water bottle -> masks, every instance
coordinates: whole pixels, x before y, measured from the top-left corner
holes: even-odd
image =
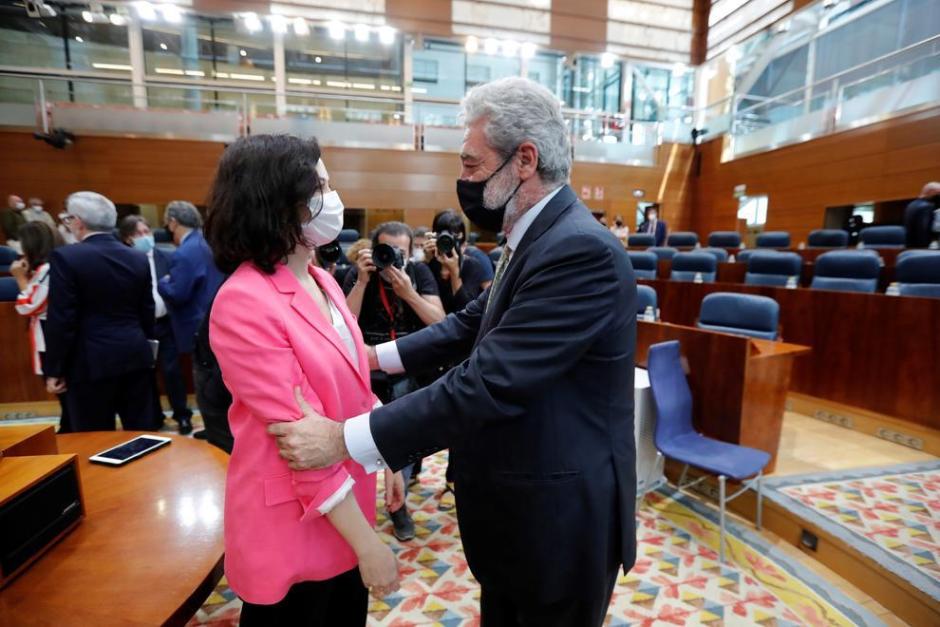
[[[704,282],[702,273],[700,272],[696,272],[694,276],[693,282],[696,283],[700,284]]]
[[[734,263],[736,262],[735,257],[732,253],[729,257],[728,262],[730,263]]]
[[[648,322],[656,322],[656,315],[654,309],[652,305],[648,305],[645,309],[643,319]]]
[[[788,289],[795,289],[798,287],[797,278],[796,276],[790,276],[787,278],[786,287]]]
[[[900,296],[899,284],[897,282],[893,282],[888,285],[886,292],[886,295],[891,296]]]
[[[798,250],[805,250],[806,246],[805,242],[800,241],[798,245]]]
[[[929,244],[928,248],[932,250],[935,250],[940,249],[940,242],[939,242],[935,240]]]

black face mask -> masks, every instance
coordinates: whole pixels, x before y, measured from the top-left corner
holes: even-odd
[[[458,179],[456,189],[460,205],[464,213],[473,224],[483,230],[496,232],[502,229],[506,207],[521,186],[522,180],[519,184],[500,207],[493,209],[487,209],[484,205],[483,198],[487,183],[509,163],[515,154],[514,151],[495,172],[482,181],[470,181]]]

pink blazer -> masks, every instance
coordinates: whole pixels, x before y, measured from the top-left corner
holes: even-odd
[[[252,264],[243,263],[219,290],[210,317],[210,342],[233,400],[228,419],[235,439],[228,469],[225,504],[225,571],[231,587],[243,600],[258,604],[274,604],[283,598],[291,585],[301,581],[330,579],[357,566],[357,558],[349,545],[317,508],[351,477],[355,482],[353,492],[370,525],[375,523],[376,483],[374,475],[367,475],[361,466],[351,461],[320,470],[291,471],[279,454],[273,437],[265,431],[270,422],[297,420],[302,415],[294,399],[293,388],[300,385],[305,400],[320,414],[340,422],[369,411],[376,400],[371,391],[366,351],[356,319],[348,310],[342,291],[330,274],[311,266],[310,273],[341,311],[358,347],[358,364],[353,361],[341,339],[290,270],[280,264],[273,275],[265,275]]]

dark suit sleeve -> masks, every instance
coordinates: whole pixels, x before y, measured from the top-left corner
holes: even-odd
[[[172,305],[177,306],[187,303],[192,299],[199,278],[205,270],[195,263],[189,251],[181,248],[171,258],[169,275],[160,279],[158,283],[158,290],[161,296]]]
[[[370,421],[371,431],[379,451],[391,468],[399,469],[420,457],[448,446],[483,423],[518,419],[523,415],[530,400],[568,372],[606,331],[611,316],[625,314],[616,310],[618,295],[623,288],[609,247],[600,247],[598,237],[574,236],[563,249],[552,251],[541,260],[540,269],[519,279],[511,304],[497,325],[476,347],[469,359],[430,386],[373,411]],[[407,367],[413,348],[402,346],[400,351]],[[422,333],[435,333],[432,327]]]
[[[79,305],[76,281],[73,271],[59,250],[54,250],[50,257],[50,294],[46,322],[44,329],[46,348],[43,364],[44,375],[50,377],[64,377],[69,356],[73,353],[78,325]]]
[[[464,359],[470,352],[476,339],[486,304],[487,291],[462,310],[449,315],[442,321],[396,341],[396,345],[406,372],[423,372]]]
[[[156,339],[155,326],[155,303],[153,297],[153,288],[151,275],[149,267],[149,261],[145,261],[143,268],[145,278],[143,277],[145,288],[140,295],[139,302],[139,313],[141,325],[146,338],[151,339]]]

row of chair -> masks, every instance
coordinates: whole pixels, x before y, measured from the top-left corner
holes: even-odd
[[[811,288],[874,293],[877,289],[881,268],[881,261],[876,251],[866,250],[827,251],[817,258]],[[656,279],[660,258],[672,258],[670,280],[714,282],[717,276],[717,264],[727,259],[727,252],[721,249],[702,249],[692,252],[678,252],[668,255],[661,255],[662,250],[628,251],[637,279]],[[908,250],[898,256],[895,269],[895,277],[899,294],[905,296],[940,297],[940,252],[923,250]],[[764,250],[757,250],[738,257],[747,264],[745,284],[775,286],[797,286],[802,270],[802,258],[798,253]]]
[[[904,226],[873,226],[862,229],[859,236],[861,244],[867,248],[904,248],[906,236]],[[839,229],[819,229],[811,232],[808,239],[808,247],[813,248],[843,248],[849,245],[849,232]],[[791,247],[791,238],[789,233],[784,231],[770,231],[759,234],[756,239],[756,248],[778,249]],[[741,235],[733,231],[717,231],[709,234],[707,241],[708,248],[739,248],[742,243]],[[669,247],[684,248],[699,246],[699,237],[695,232],[681,231],[669,234],[666,243]],[[633,248],[655,246],[655,237],[650,233],[636,233],[628,237],[628,246]]]
[[[773,299],[765,296],[727,292],[716,292],[706,296],[701,304],[697,326],[700,328],[769,340],[776,340],[779,335],[779,304]],[[647,285],[637,285],[637,316],[644,317],[650,312],[658,312],[658,298],[654,288]],[[659,317],[654,313],[653,319]]]

